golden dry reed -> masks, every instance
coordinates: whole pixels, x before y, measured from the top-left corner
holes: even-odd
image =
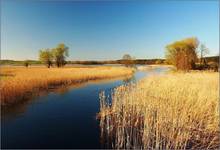
[[[1,75],[0,79],[1,83],[0,87],[1,101],[1,105],[12,104],[20,101],[24,99],[29,95],[43,91],[53,87],[63,85],[63,86],[75,83],[85,82],[90,80],[94,80],[112,78],[122,76],[130,75],[134,72],[132,69],[124,67],[114,67],[106,66],[100,67],[84,67],[80,68],[80,67],[73,68],[69,67],[65,68],[53,68],[49,69],[44,67],[32,67],[28,68],[20,67],[1,67],[0,73]]]
[[[217,149],[219,145],[219,95],[219,74],[211,72],[194,72],[192,73],[171,73],[163,75],[151,77],[142,80],[137,83],[119,87],[114,90],[111,95],[111,99],[106,98],[104,92],[100,93],[100,112],[98,116],[100,120],[101,134],[105,141],[104,142],[115,148],[124,148],[128,149],[132,148],[137,149]],[[112,100],[112,103],[108,102]]]

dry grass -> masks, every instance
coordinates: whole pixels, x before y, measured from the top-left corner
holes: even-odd
[[[128,68],[122,67],[115,67],[105,66],[101,67],[97,67],[69,68],[71,67],[65,68],[53,68],[49,69],[44,67],[32,67],[28,68],[20,67],[2,67],[0,71],[1,76],[0,81],[1,79],[0,93],[1,91],[1,105],[13,104],[24,99],[28,96],[32,95],[33,93],[37,93],[43,90],[46,90],[52,87],[63,85],[69,85],[74,83],[78,83],[85,82],[91,80],[105,79],[109,78],[113,78],[121,76],[132,75],[133,70]]]
[[[170,73],[165,75],[150,77],[142,80],[136,85],[121,86],[115,89],[112,93],[112,104],[110,104],[108,99],[104,93],[100,93],[100,112],[99,114],[102,137],[111,145],[115,148],[169,149],[217,149],[219,145],[219,81],[219,74],[211,72],[193,72],[191,73]]]

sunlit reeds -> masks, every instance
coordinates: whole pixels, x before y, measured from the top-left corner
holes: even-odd
[[[218,73],[206,72],[194,72],[192,73],[171,73],[164,75],[156,76],[147,78],[140,81],[138,83],[119,87],[114,90],[111,95],[112,99],[108,99],[104,92],[100,93],[100,112],[97,117],[100,119],[101,135],[107,144],[114,148],[155,149],[217,149],[220,143],[219,133],[219,77]]]
[[[1,101],[2,105],[8,104],[12,104],[24,99],[34,93],[38,93],[41,91],[46,90],[50,88],[54,88],[56,86],[63,86],[71,84],[85,82],[90,80],[94,80],[112,78],[122,76],[131,75],[133,71],[132,69],[123,67],[114,67],[106,66],[100,67],[102,66],[96,67],[85,67],[79,68],[81,67],[74,68],[70,67],[66,68],[52,68],[50,69],[42,67],[32,67],[28,68],[20,67],[2,67],[0,71],[1,75],[0,79],[1,83],[0,87]]]

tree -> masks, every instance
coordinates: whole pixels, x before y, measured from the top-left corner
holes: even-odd
[[[132,58],[129,54],[125,54],[125,56],[124,54],[122,59],[125,60],[131,60]]]
[[[206,64],[206,61],[204,57],[206,55],[209,53],[209,49],[204,45],[206,44],[201,44],[200,47],[200,64],[203,64],[201,63]]]
[[[124,54],[122,58],[123,60],[123,61],[126,67],[132,66],[132,58],[129,54],[125,54],[125,56]]]
[[[47,49],[43,50],[43,49],[39,51],[39,60],[45,64],[46,64],[49,69],[52,65],[53,57],[51,50],[50,52],[50,49]]]
[[[69,56],[68,52],[69,48],[66,46],[64,46],[66,45],[62,43],[60,44],[55,48],[52,50],[52,53],[55,60],[55,62],[57,66],[57,67],[61,67],[65,65],[66,63],[65,58]]]
[[[163,60],[157,59],[159,60],[156,60],[155,64],[163,64]]]
[[[24,66],[27,67],[29,66],[29,61],[27,60],[24,61]]]
[[[177,41],[173,43],[166,46],[166,58],[168,63],[175,65],[177,69],[183,70],[187,70],[192,69],[195,67],[195,63],[197,59],[197,54],[196,50],[198,46],[199,42],[196,37],[191,37],[193,38],[187,38],[180,41]]]

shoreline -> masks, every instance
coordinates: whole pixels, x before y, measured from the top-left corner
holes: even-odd
[[[217,148],[219,144],[219,131],[218,124],[219,120],[218,115],[219,110],[218,106],[219,92],[219,86],[218,84],[219,74],[215,72],[192,72],[186,73],[176,72],[142,79],[135,85],[128,85],[116,87],[115,90],[110,94],[115,96],[111,99],[114,103],[108,105],[106,97],[109,97],[103,92],[100,96],[100,111],[96,118],[100,120],[100,124],[103,137],[107,137],[105,140],[110,137],[115,140],[112,142],[117,144],[112,146],[119,149],[122,148],[143,148],[145,149],[150,146],[153,148],[159,147],[156,142],[161,143],[165,140],[169,145],[168,149],[172,149],[178,146],[177,149],[185,149],[206,147]],[[134,145],[130,145],[135,141],[142,141]],[[199,137],[196,142],[192,144],[195,137]],[[132,129],[138,129],[139,132],[134,135],[135,130]],[[143,142],[145,139],[150,139],[148,143]],[[155,139],[159,132],[162,135]],[[212,136],[204,136],[203,133],[206,133]],[[161,147],[164,145],[158,145]]]
[[[137,66],[137,69],[141,71],[147,71],[159,68],[168,68],[172,69],[175,67],[172,65],[163,65],[157,64],[159,65],[153,64],[155,65],[143,65]]]
[[[61,89],[65,87],[69,87],[80,84],[86,84],[90,82],[97,82],[105,80],[113,80],[119,78],[126,78],[131,75],[135,72],[133,68],[117,67],[108,67],[104,67],[82,68],[55,68],[47,69],[44,68],[38,72],[37,68],[31,69],[33,68],[24,68],[18,69],[17,75],[8,74],[9,75],[8,79],[2,79],[1,90],[0,88],[1,94],[1,106],[6,106],[15,105],[23,101],[30,99],[43,93],[47,93],[53,90]],[[29,79],[25,79],[25,77],[20,75],[25,73],[34,75]],[[52,73],[56,73],[56,78],[53,79],[48,73],[48,72],[52,71]],[[13,70],[18,68],[9,68],[8,72],[13,72]],[[39,79],[39,75],[37,73],[41,74],[42,73],[41,77],[44,77]],[[3,70],[1,70],[1,74],[5,74]],[[45,72],[41,73],[43,69]],[[66,76],[65,71],[67,74]]]

